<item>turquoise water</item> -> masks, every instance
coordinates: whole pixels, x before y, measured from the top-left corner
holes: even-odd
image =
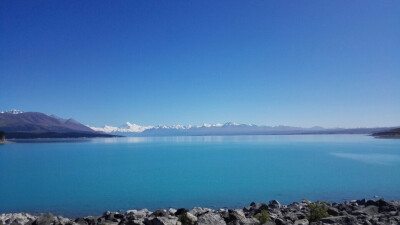
[[[312,200],[342,201],[352,199],[371,198],[375,195],[389,199],[400,200],[400,140],[378,139],[361,135],[290,135],[288,136],[245,136],[199,137],[135,138],[56,140],[27,141],[13,144],[0,145],[0,212],[50,212],[67,216],[78,216],[97,215],[107,210],[113,211],[140,208],[154,209],[172,207],[188,207],[199,206],[216,208],[223,207],[241,208],[253,201],[262,202],[276,199],[284,203],[288,203],[306,198]]]

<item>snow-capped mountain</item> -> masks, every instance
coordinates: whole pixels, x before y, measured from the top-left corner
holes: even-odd
[[[225,123],[209,124],[205,123],[202,125],[171,125],[143,126],[128,122],[118,127],[108,126],[100,127],[90,127],[92,130],[124,136],[186,136],[209,135],[264,135],[287,134],[367,134],[386,129],[388,128],[365,128],[343,129],[342,128],[328,129],[321,127],[316,127],[306,128],[286,126],[262,126],[251,124],[242,124],[229,122]]]
[[[118,132],[127,133],[140,133],[148,129],[150,129],[154,127],[152,126],[142,126],[135,124],[129,123],[131,122],[127,122],[119,127],[115,127],[106,125],[103,127],[89,127],[94,130],[97,131],[108,133]]]
[[[117,127],[106,125],[103,127],[93,127],[88,125],[92,130],[108,133],[113,133],[117,132],[126,133],[140,133],[150,129],[157,130],[165,129],[170,130],[185,130],[195,128],[206,128],[238,125],[240,124],[232,123],[227,123],[223,124],[221,123],[215,124],[211,124],[203,123],[205,124],[199,126],[185,125],[171,125],[169,126],[165,125],[147,126],[143,126],[128,122],[126,122],[126,123],[118,127]]]
[[[165,125],[149,126],[143,126],[128,122],[118,127],[105,125],[104,127],[94,127],[88,126],[93,130],[101,132],[132,136],[157,136],[180,135],[226,135],[247,134],[288,133],[286,132],[299,133],[306,130],[324,130],[324,128],[317,129],[315,128],[305,128],[282,126],[259,126],[252,124],[242,124],[229,122],[225,123],[209,124],[205,123],[202,125],[192,126],[194,125],[173,125],[169,126]]]

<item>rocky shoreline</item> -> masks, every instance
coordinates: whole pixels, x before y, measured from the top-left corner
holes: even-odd
[[[153,212],[146,209],[138,210],[129,210],[123,213],[117,212],[106,212],[102,215],[97,217],[91,216],[81,218],[71,219],[53,215],[49,213],[38,215],[33,215],[26,213],[18,213],[0,214],[0,222],[5,225],[100,225],[104,224],[111,225],[207,225],[247,225],[266,224],[271,225],[294,224],[298,225],[317,224],[358,224],[362,225],[377,224],[387,224],[396,225],[400,224],[400,201],[370,200],[363,199],[361,200],[355,200],[338,203],[317,202],[313,203],[305,200],[287,205],[281,205],[278,201],[274,200],[270,201],[269,204],[261,203],[252,203],[248,206],[241,209],[222,209],[216,210],[205,208],[196,207],[191,209],[160,209]]]

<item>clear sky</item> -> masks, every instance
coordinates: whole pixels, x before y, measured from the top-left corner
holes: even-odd
[[[27,1],[1,0],[0,8],[0,110],[17,109],[25,111],[37,111],[75,119],[83,123],[96,126],[121,124],[128,121],[144,125],[170,124],[194,124],[226,122],[252,123],[263,125],[290,125],[307,127],[318,125],[329,127],[363,127],[400,125],[400,1],[216,1],[212,0],[186,1],[156,1],[148,0],[126,1]]]

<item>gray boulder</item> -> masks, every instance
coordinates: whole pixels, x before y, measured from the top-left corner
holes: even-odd
[[[364,208],[359,209],[352,212],[353,215],[373,215],[378,214],[379,210],[380,209],[376,206],[374,205],[370,205]]]
[[[181,225],[181,224],[178,220],[178,218],[170,216],[166,216],[168,217],[156,217],[152,219],[147,219],[147,217],[144,221],[144,224],[147,225]]]
[[[97,223],[97,219],[96,217],[88,216],[90,217],[85,217],[84,219],[88,225],[96,225]],[[62,222],[61,224],[63,224]]]
[[[177,210],[173,208],[169,208],[168,210],[168,214],[171,215],[176,215],[174,214],[178,211]]]
[[[143,219],[151,214],[151,212],[150,211],[146,209],[141,209],[143,210],[130,210],[126,211],[125,216],[127,219],[132,220],[136,220]]]
[[[29,222],[35,221],[37,217],[35,216],[33,216],[27,213],[9,213],[7,214],[0,214],[0,220],[3,224],[7,225],[12,224],[23,225]]]
[[[184,208],[182,208],[178,209],[175,213],[175,216],[180,216],[178,215],[184,214],[188,212],[188,210]]]
[[[249,205],[251,206],[244,207],[243,210],[248,217],[251,217],[259,213],[264,210],[268,210],[269,208],[269,206],[267,204],[263,203],[257,203],[253,202]]]
[[[360,200],[356,200],[357,204],[360,205],[366,205],[364,204],[368,201],[365,199],[365,198]]]
[[[353,224],[357,224],[357,219],[353,216],[338,216],[334,217],[331,217],[323,218],[320,220],[322,223],[333,224],[347,224],[351,225]]]
[[[257,220],[254,218],[247,218],[242,210],[228,210],[224,212],[224,216],[223,217],[225,221],[228,225],[252,225],[259,224],[258,220]]]
[[[340,214],[339,210],[337,208],[333,207],[328,207],[327,210],[328,214],[332,216],[339,216]]]
[[[306,219],[302,219],[300,220],[296,220],[294,223],[294,225],[309,225],[309,221]]]
[[[218,214],[210,212],[208,212],[199,216],[197,221],[197,225],[226,225],[226,223],[222,217]]]
[[[287,204],[287,208],[291,211],[300,211],[303,206],[301,206],[303,205],[297,202],[294,202],[292,203],[288,205]]]
[[[88,225],[88,224],[85,219],[81,218],[79,218],[75,220],[75,223],[79,225]]]
[[[160,209],[155,211],[152,213],[153,216],[158,217],[167,217],[168,215],[167,211],[164,209]]]
[[[137,220],[133,220],[127,221],[123,223],[119,223],[118,225],[144,225],[144,219],[141,219]]]
[[[189,220],[194,224],[196,221],[197,223],[197,219],[198,220],[196,216],[195,216],[189,212],[187,212],[186,215]]]
[[[284,225],[289,224],[289,223],[280,218],[276,218],[274,221],[276,225]]]
[[[281,208],[281,204],[276,200],[271,200],[269,203],[269,207],[274,208],[274,209],[279,208],[277,209]]]
[[[195,207],[193,208],[188,212],[190,213],[194,215],[194,216],[198,216],[205,213],[209,212],[213,212],[213,210],[208,208]]]
[[[45,214],[41,214],[33,223],[33,225],[50,225],[55,223],[56,222],[56,218],[51,213],[47,213]]]

